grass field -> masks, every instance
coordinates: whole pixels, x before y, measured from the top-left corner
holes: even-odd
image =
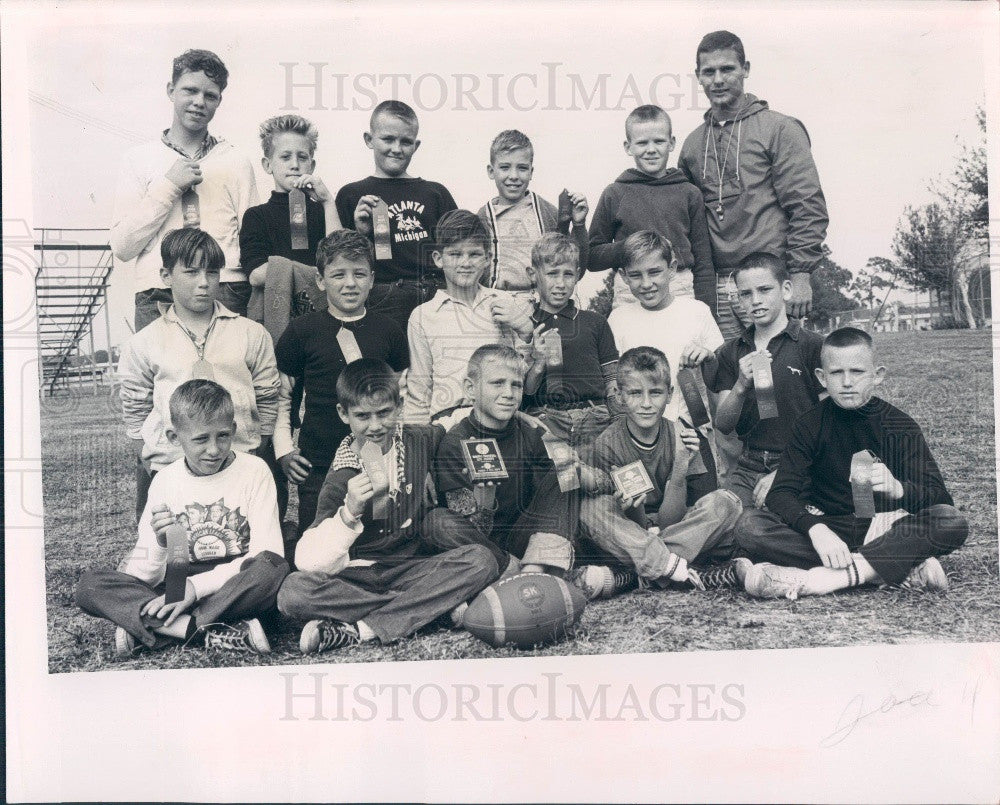
[[[952,331],[877,336],[877,342],[890,375],[880,394],[913,416],[923,428],[957,505],[971,521],[971,535],[964,549],[942,561],[952,581],[948,594],[866,590],[797,601],[756,601],[741,593],[636,592],[588,606],[575,638],[532,654],[556,655],[832,646],[940,641],[1000,641],[991,333]],[[87,616],[76,608],[72,592],[84,568],[114,567],[134,544],[134,467],[115,401],[105,396],[44,399],[42,415],[49,665],[51,672],[315,663],[297,652],[298,627],[277,622],[266,624],[275,651],[267,657],[246,657],[176,648],[119,662],[113,658],[112,625]],[[322,656],[322,662],[366,662],[384,660],[430,660],[525,655],[512,649],[493,650],[465,632],[431,628],[413,638],[385,647],[369,644]]]

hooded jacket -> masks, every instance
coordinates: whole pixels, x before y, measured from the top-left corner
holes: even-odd
[[[663,177],[656,178],[633,168],[625,171],[603,191],[593,215],[590,232],[590,245],[588,269],[596,271],[622,267],[625,261],[621,243],[630,235],[641,230],[653,230],[667,237],[675,249],[679,270],[692,269],[695,297],[715,310],[716,282],[703,199],[697,189],[680,170],[671,167]]]
[[[804,125],[796,119],[770,110],[766,102],[745,93],[734,121],[719,121],[709,109],[702,124],[687,137],[679,154],[678,167],[702,191],[712,243],[714,264],[719,273],[730,273],[745,256],[757,251],[769,251],[784,258],[790,273],[812,272],[821,261],[828,222],[826,205]]]

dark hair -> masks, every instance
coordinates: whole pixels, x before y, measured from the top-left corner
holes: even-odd
[[[741,66],[745,66],[746,62],[745,52],[743,44],[739,37],[729,31],[719,30],[705,35],[699,44],[696,53],[696,72],[700,67],[700,54],[729,49],[734,51]]]
[[[190,267],[221,271],[225,264],[225,256],[215,239],[205,231],[195,228],[183,228],[169,231],[162,240],[160,248],[162,264],[165,269],[171,270],[179,263]]]
[[[629,126],[635,123],[648,122],[661,119],[665,119],[672,134],[672,122],[670,116],[661,106],[648,104],[640,106],[635,109],[626,117],[625,126],[626,139],[631,140]]]
[[[874,350],[874,346],[872,338],[866,331],[853,327],[843,327],[833,331],[825,337],[822,345],[822,349],[831,348],[838,348],[858,346],[864,346],[870,349]]]
[[[561,232],[547,232],[537,239],[532,248],[530,259],[532,267],[537,271],[542,271],[546,266],[566,262],[573,263],[579,274],[579,246],[570,238]]]
[[[396,100],[387,100],[378,104],[372,112],[369,121],[369,129],[374,128],[375,122],[379,115],[389,115],[398,118],[415,127],[419,126],[417,115],[413,108],[403,102]]]
[[[507,344],[497,343],[484,344],[476,349],[470,358],[467,367],[466,376],[471,380],[476,381],[480,377],[483,363],[489,360],[495,360],[518,366],[523,376],[523,362],[521,357],[515,349]]]
[[[448,212],[438,221],[435,231],[435,248],[442,249],[453,244],[467,240],[481,242],[489,253],[492,247],[491,237],[485,225],[478,215],[468,210],[457,209]]]
[[[655,347],[642,346],[629,349],[620,356],[617,367],[617,376],[620,382],[624,372],[641,372],[649,374],[661,374],[666,378],[667,386],[671,386],[669,361],[664,353]]]
[[[295,133],[306,137],[310,144],[310,156],[314,154],[317,146],[318,138],[318,129],[312,122],[301,116],[291,114],[272,117],[262,123],[259,128],[259,135],[264,156],[270,159],[273,154],[273,142],[275,137],[284,133]]]
[[[353,229],[340,229],[332,232],[323,238],[317,246],[316,257],[317,270],[322,276],[326,267],[338,257],[344,257],[350,260],[366,260],[370,270],[374,271],[374,248],[371,241]]]
[[[213,381],[204,379],[192,379],[178,386],[171,395],[168,405],[172,426],[176,430],[180,421],[203,421],[216,416],[225,416],[231,419],[235,418],[234,405],[231,395],[224,387]]]
[[[640,230],[627,237],[622,245],[624,257],[624,267],[626,268],[648,255],[658,253],[669,263],[674,263],[676,256],[671,242],[665,237],[656,232],[649,230]]]
[[[220,92],[227,88],[229,73],[221,59],[212,51],[197,49],[189,49],[173,60],[171,83],[176,83],[181,76],[187,73],[202,72],[211,80],[219,86]]]
[[[490,151],[490,164],[494,163],[499,155],[516,150],[522,149],[526,149],[530,152],[533,160],[533,146],[529,138],[524,134],[517,130],[503,130],[494,139],[491,144]]]
[[[759,268],[763,268],[769,270],[776,282],[783,283],[791,278],[783,260],[772,253],[760,251],[752,253],[742,259],[733,273],[734,277],[742,271]]]
[[[346,411],[368,399],[380,401],[391,401],[398,407],[401,402],[398,376],[385,361],[373,358],[360,358],[348,364],[340,373],[336,382],[336,390],[339,404]]]

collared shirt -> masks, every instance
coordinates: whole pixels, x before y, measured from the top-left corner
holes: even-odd
[[[464,402],[464,380],[469,359],[478,347],[492,343],[516,344],[515,335],[508,328],[499,326],[492,318],[491,303],[497,297],[509,297],[508,292],[479,286],[472,304],[453,298],[444,290],[438,290],[433,298],[414,309],[409,319],[407,331],[410,353],[410,368],[406,379],[405,421],[414,424],[427,424],[433,415]]]
[[[161,138],[162,143],[167,146],[185,158],[195,160],[199,160],[203,158],[220,142],[213,136],[206,131],[205,137],[194,152],[190,154],[178,145],[172,142],[169,136],[169,128],[163,131]]]
[[[579,310],[571,299],[558,313],[545,312],[537,303],[532,317],[535,324],[545,324],[546,329],[556,329],[562,342],[563,364],[559,369],[546,369],[541,384],[533,395],[525,395],[525,406],[564,405],[576,402],[583,403],[592,401],[603,404],[606,392],[602,368],[618,360],[618,352],[613,335],[606,319],[593,311]]]
[[[815,406],[823,389],[815,373],[820,364],[820,354],[823,338],[816,333],[803,329],[798,319],[790,319],[785,329],[769,341],[767,347],[772,359],[771,368],[779,416],[773,419],[759,420],[756,400],[752,387],[745,398],[736,429],[747,449],[764,450],[778,452],[783,451],[792,426],[801,415]],[[705,372],[707,384],[715,392],[731,390],[739,375],[739,360],[757,349],[754,339],[756,328],[752,325],[745,333],[728,341],[716,353],[717,365],[713,374],[709,367]]]

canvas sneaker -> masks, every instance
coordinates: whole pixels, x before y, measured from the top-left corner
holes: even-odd
[[[114,634],[114,642],[115,656],[120,659],[131,657],[144,652],[158,650],[166,647],[175,641],[165,636],[154,633],[155,642],[153,647],[148,647],[121,627],[117,627]]]
[[[629,591],[638,587],[639,581],[637,573],[635,571],[620,569],[611,570],[612,578],[612,582],[610,588],[606,588],[602,597],[612,597],[621,593]]]
[[[270,653],[271,647],[265,632],[257,618],[237,622],[233,624],[218,623],[205,625],[202,629],[204,633],[204,645],[206,649],[218,648],[229,651],[250,652],[261,654]]]
[[[948,589],[949,583],[947,576],[938,559],[934,557],[930,557],[912,569],[900,586],[910,590],[929,592],[943,592]]]
[[[462,628],[464,625],[464,620],[465,614],[469,607],[468,602],[462,602],[450,612],[450,618],[452,623],[455,628]]]
[[[744,583],[746,592],[754,597],[774,599],[778,598],[797,599],[806,581],[806,571],[798,568],[784,567],[768,563],[758,563],[751,566],[747,571]]]
[[[594,600],[605,595],[605,590],[611,589],[614,584],[614,577],[610,568],[606,566],[590,565],[577,566],[571,573],[569,581],[583,593],[587,601]]]
[[[299,645],[302,654],[319,653],[354,645],[360,643],[360,638],[356,628],[349,624],[330,619],[309,621],[302,629]]]
[[[721,589],[730,589],[743,590],[747,574],[752,565],[749,559],[743,558],[737,558],[728,561],[723,564],[698,570],[697,572],[704,589],[708,590]]]

